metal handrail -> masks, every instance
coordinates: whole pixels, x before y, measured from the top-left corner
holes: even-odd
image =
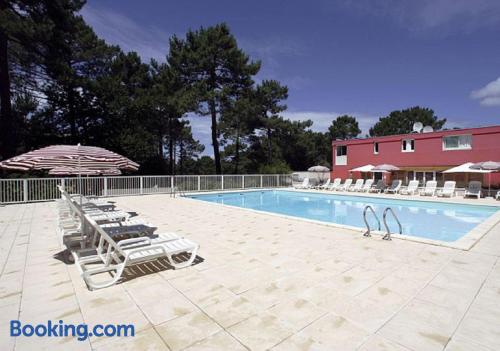
[[[386,229],[387,233],[384,235],[383,239],[386,240],[391,240],[391,233],[388,226],[386,219],[387,213],[390,211],[394,218],[398,224],[399,228],[399,234],[402,234],[402,226],[398,218],[395,213],[392,209],[391,207],[388,207],[384,210],[383,215],[383,219],[384,225]]]
[[[367,220],[366,218],[367,210],[369,209],[376,219],[378,223],[378,228],[379,232],[381,229],[381,225],[380,221],[373,208],[369,205],[366,205],[363,212],[363,217],[367,230],[363,235],[367,237],[369,237],[371,236],[370,231],[371,230]]]

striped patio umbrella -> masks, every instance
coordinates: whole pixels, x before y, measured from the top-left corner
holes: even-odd
[[[25,171],[36,170],[51,170],[60,167],[68,167],[82,171],[86,169],[95,170],[129,170],[133,171],[138,169],[139,165],[125,157],[100,147],[87,146],[83,146],[79,145],[56,145],[46,147],[20,155],[4,161],[0,163],[0,168]]]
[[[0,162],[0,168],[23,171],[38,170],[48,170],[51,175],[78,175],[79,193],[82,194],[82,175],[113,175],[121,173],[120,170],[128,170],[133,171],[138,169],[140,165],[125,157],[100,147],[86,146],[79,145],[55,145],[46,147],[23,154],[4,161]]]

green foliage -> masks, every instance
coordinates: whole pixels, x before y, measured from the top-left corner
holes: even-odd
[[[411,133],[414,122],[420,122],[425,126],[432,126],[436,130],[440,130],[446,122],[446,119],[440,119],[435,115],[433,110],[429,108],[423,108],[416,106],[408,109],[392,111],[388,116],[379,118],[379,120],[369,131],[370,136],[381,136]]]
[[[346,115],[343,115],[336,118],[332,123],[328,130],[331,140],[342,140],[351,139],[357,137],[361,132],[357,121],[355,117],[350,116]]]

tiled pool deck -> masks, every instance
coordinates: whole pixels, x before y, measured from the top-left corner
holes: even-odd
[[[131,211],[159,226],[159,231],[174,231],[200,243],[199,260],[193,267],[174,271],[161,262],[137,267],[127,272],[127,281],[114,287],[88,292],[74,265],[63,264],[57,257],[62,248],[56,229],[54,203],[43,203],[0,206],[0,350],[66,349],[77,350],[265,350],[467,350],[500,350],[500,224],[496,224],[471,250],[465,251],[404,240],[383,241],[379,237],[365,238],[358,232],[180,198],[173,199],[166,195],[113,198],[119,208]],[[75,339],[9,337],[9,322],[12,318],[31,323],[63,320],[67,323],[134,323],[137,335],[132,338],[93,338],[82,342]]]

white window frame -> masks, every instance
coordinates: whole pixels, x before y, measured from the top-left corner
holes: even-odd
[[[402,139],[401,142],[401,151],[404,152],[414,152],[415,150],[415,140],[413,139]],[[412,140],[413,142],[413,149],[406,149],[404,146],[409,144],[411,148]]]
[[[375,154],[379,154],[379,149],[378,151],[379,145],[379,143],[378,142],[374,142],[373,147],[373,153]]]
[[[336,146],[335,155],[335,165],[347,165],[347,145],[338,145]],[[338,155],[338,151],[340,147],[344,148],[345,146],[345,154],[343,155]]]
[[[447,135],[442,137],[442,150],[445,151],[467,150],[472,150],[472,134],[460,134],[458,135]],[[458,146],[456,147],[446,147],[446,142],[444,140],[448,138],[458,138]],[[469,138],[469,141],[468,146],[464,147],[465,146],[460,146],[460,139],[461,137],[465,137]]]

